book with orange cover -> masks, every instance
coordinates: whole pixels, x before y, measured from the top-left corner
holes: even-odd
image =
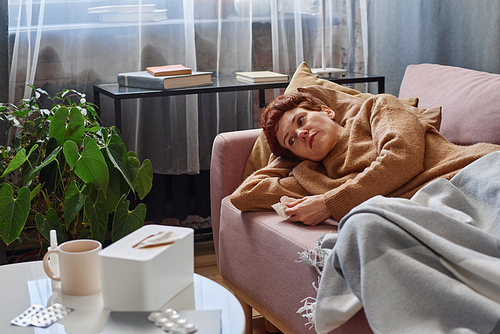
[[[176,64],[174,65],[155,66],[153,67],[146,67],[146,71],[151,74],[155,76],[166,76],[183,75],[187,75],[192,74],[192,72],[191,68],[186,67],[180,64]]]

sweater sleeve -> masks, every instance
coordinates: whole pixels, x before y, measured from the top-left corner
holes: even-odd
[[[338,187],[328,191],[324,195],[324,200],[333,217],[338,221],[353,208],[368,199],[377,195],[387,195],[401,187],[424,170],[425,138],[425,131],[417,117],[394,97],[389,95],[378,95],[366,101],[358,114],[359,119],[353,123],[350,141],[357,142],[363,140],[373,145],[377,155],[364,170]]]
[[[257,171],[245,179],[245,180],[233,193],[230,198],[234,206],[242,211],[255,211],[272,210],[271,205],[277,203],[283,195],[295,198],[301,198],[310,194],[296,181],[295,177],[289,175],[292,170],[299,162],[298,160],[293,160],[277,158],[267,166]]]

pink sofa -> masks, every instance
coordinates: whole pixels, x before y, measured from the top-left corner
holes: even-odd
[[[247,158],[261,130],[257,129],[219,134],[214,141],[211,170],[211,203],[213,231],[218,267],[226,283],[241,301],[247,313],[247,319],[251,320],[251,308],[255,309],[284,333],[315,333],[314,328],[306,324],[307,319],[297,312],[306,297],[315,297],[318,277],[314,269],[299,261],[298,253],[315,247],[315,240],[325,233],[336,230],[335,222],[331,220],[314,227],[283,221],[274,211],[264,212],[241,212],[230,203],[229,196],[241,182]],[[442,106],[441,133],[451,141],[460,144],[469,144],[477,142],[491,142],[500,144],[500,115],[496,95],[500,90],[500,75],[447,66],[431,64],[420,64],[407,67],[400,89],[399,97],[419,97],[419,108]],[[333,333],[372,333],[364,313],[362,310]],[[247,330],[251,331],[251,322],[247,321]]]

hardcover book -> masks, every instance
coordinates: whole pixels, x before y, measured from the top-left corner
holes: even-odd
[[[180,75],[184,75],[191,74],[192,72],[191,68],[186,67],[181,64],[177,64],[173,65],[157,66],[150,67],[146,67],[146,71],[155,76],[165,76]]]
[[[288,75],[283,74],[270,71],[253,71],[251,72],[236,72],[236,78],[243,81],[256,83],[271,82],[287,82],[289,79]]]
[[[155,77],[146,71],[141,71],[137,72],[121,73],[117,76],[119,86],[124,86],[151,89],[164,89],[177,88],[201,85],[211,84],[211,72],[194,72],[190,75],[168,76]]]

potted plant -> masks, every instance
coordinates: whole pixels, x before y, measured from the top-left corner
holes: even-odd
[[[153,172],[151,162],[147,159],[141,164],[135,152],[128,152],[116,127],[107,128],[100,126],[94,105],[86,101],[85,95],[73,90],[64,90],[51,97],[44,90],[30,86],[35,92],[35,97],[21,100],[18,106],[11,104],[0,104],[0,118],[7,122],[7,133],[11,133],[8,146],[0,147],[0,237],[6,245],[29,238],[32,233],[43,236],[38,241],[49,240],[50,230],[56,229],[59,243],[66,240],[78,238],[91,238],[104,243],[107,237],[115,241],[142,226],[146,215],[146,206],[142,203],[130,211],[127,196],[131,193],[143,200],[152,187]],[[42,107],[42,99],[53,104],[48,108]]]

